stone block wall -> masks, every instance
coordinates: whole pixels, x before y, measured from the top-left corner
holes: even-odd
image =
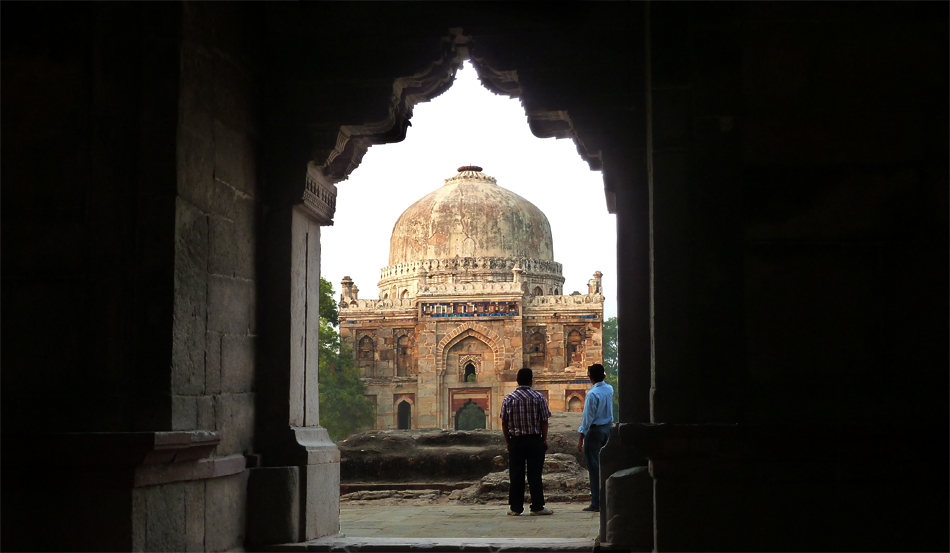
[[[177,167],[175,295],[173,314],[175,325],[172,365],[172,413],[174,430],[212,429],[221,431],[223,440],[216,450],[219,455],[253,451],[255,353],[257,336],[256,311],[256,242],[260,205],[255,164],[258,127],[256,103],[259,95],[257,55],[238,36],[216,35],[213,21],[222,15],[215,7],[198,4],[184,4],[183,15]]]
[[[214,455],[224,464],[205,471],[177,464],[165,476],[139,482],[139,469],[105,456],[99,469],[71,451],[62,460],[37,458],[16,472],[36,476],[31,489],[5,481],[4,519],[16,512],[21,524],[4,534],[4,548],[29,549],[35,521],[83,528],[42,537],[48,549],[227,550],[243,546],[245,478],[243,454],[254,452],[257,229],[259,214],[256,171],[258,87],[256,52],[242,37],[260,21],[250,12],[235,14],[214,6],[185,3],[162,6],[74,5],[52,13],[27,5],[9,16],[18,21],[41,21],[52,34],[36,40],[11,34],[3,62],[4,106],[3,327],[3,434],[57,433],[95,451],[97,440],[114,438],[120,448],[136,442],[142,434],[183,430],[217,431],[219,439]],[[33,494],[65,498],[54,512],[24,499]],[[48,462],[78,480],[46,479]],[[27,450],[4,458],[5,466],[19,466]]]

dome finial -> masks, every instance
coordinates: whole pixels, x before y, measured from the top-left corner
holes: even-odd
[[[476,172],[480,172],[484,169],[482,167],[473,165],[468,165],[464,166],[458,167],[457,171],[459,172],[472,171]]]

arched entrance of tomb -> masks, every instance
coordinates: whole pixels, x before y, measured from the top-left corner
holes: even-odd
[[[411,428],[412,414],[412,408],[409,402],[405,401],[401,401],[397,408],[397,429],[404,430]]]
[[[476,404],[473,400],[469,399],[467,403],[455,413],[455,428],[458,430],[465,430],[486,429],[486,414],[484,410]]]

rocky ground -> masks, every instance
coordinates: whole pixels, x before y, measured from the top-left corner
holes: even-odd
[[[474,503],[506,503],[510,483],[507,468],[507,452],[499,430],[458,431],[433,429],[429,430],[386,430],[354,435],[338,444],[341,452],[341,501],[356,504],[438,504],[451,502]],[[581,413],[554,413],[549,423],[549,449],[546,455],[543,478],[546,502],[589,500],[589,484],[583,456],[576,448]]]

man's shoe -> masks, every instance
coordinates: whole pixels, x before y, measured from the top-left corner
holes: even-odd
[[[600,511],[599,507],[588,506],[588,507],[583,508],[582,511],[589,512],[598,512]]]
[[[531,511],[530,514],[532,516],[548,515],[552,515],[554,511],[548,508],[543,508],[543,509],[536,511]]]
[[[521,513],[516,512],[510,509],[509,509],[507,513],[508,516],[520,516]]]

